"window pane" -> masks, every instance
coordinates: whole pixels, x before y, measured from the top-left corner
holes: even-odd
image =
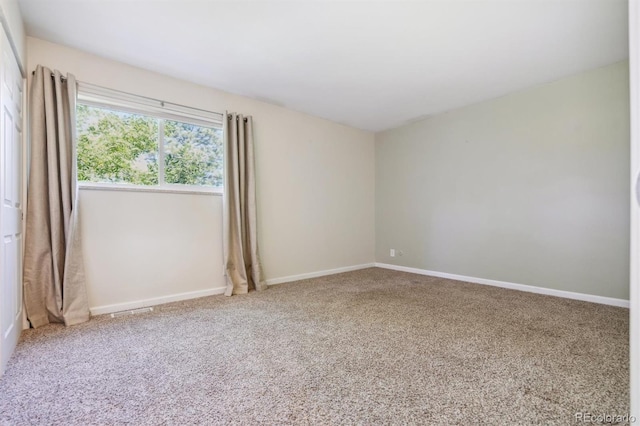
[[[142,115],[116,111],[79,104],[77,108],[77,157],[78,181],[127,183],[141,185],[158,185],[158,119]]]
[[[223,160],[222,133],[221,129],[205,127],[191,124],[166,120],[164,126],[165,140],[165,182],[171,184],[202,185],[218,187],[222,186],[222,164]]]

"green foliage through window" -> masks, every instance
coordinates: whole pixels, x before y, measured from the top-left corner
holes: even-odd
[[[165,182],[175,184],[222,186],[222,165],[223,157],[220,130],[184,123],[166,120],[164,124],[165,160]]]
[[[140,185],[176,184],[218,187],[222,186],[222,164],[223,158],[221,129],[168,120],[142,115],[79,104],[77,108],[77,164],[79,181],[135,184]],[[159,182],[160,172],[159,168],[160,148],[164,155],[164,182]],[[158,134],[164,126],[163,135]]]

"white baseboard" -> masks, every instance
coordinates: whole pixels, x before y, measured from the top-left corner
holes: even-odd
[[[376,267],[423,275],[445,278],[460,281],[492,286],[578,300],[620,307],[629,308],[629,301],[627,300],[552,289],[481,278],[453,274],[382,263],[368,263],[296,275],[270,279],[265,280],[268,286],[319,277],[368,268]],[[211,289],[189,292],[123,303],[90,307],[91,315],[98,315],[128,310],[214,295],[224,294],[226,287],[218,287]]]
[[[369,263],[367,264],[363,264],[344,267],[333,269],[314,272],[302,274],[270,279],[266,280],[267,285],[275,285],[290,282],[307,279],[330,275],[357,270],[374,267],[377,265],[374,263]]]
[[[551,289],[547,288],[507,282],[440,272],[408,267],[382,263],[375,263],[376,267],[406,272],[455,280],[516,290],[559,297],[608,305],[620,307],[629,308],[629,301],[627,300],[587,294]]]
[[[108,305],[104,305],[90,308],[91,315],[98,315],[110,313],[136,309],[144,307],[153,306],[167,303],[197,298],[214,295],[224,294],[226,287],[219,287],[211,289],[188,292],[159,297],[129,302]]]
[[[212,289],[183,293],[135,301],[116,304],[98,306],[90,308],[91,315],[98,315],[136,309],[151,306],[214,295],[224,294],[226,287],[219,287]],[[268,285],[275,285],[283,283],[318,277],[373,267],[375,263],[369,263],[321,271],[265,280]]]

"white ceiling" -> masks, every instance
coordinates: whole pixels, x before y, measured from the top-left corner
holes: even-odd
[[[171,1],[63,0],[19,0],[29,35],[73,47],[118,61],[290,108],[360,128],[376,131],[392,127],[429,115],[498,96],[588,69],[612,63],[628,57],[627,25],[627,2],[622,0],[436,0],[421,2],[317,2],[233,2],[178,0]]]

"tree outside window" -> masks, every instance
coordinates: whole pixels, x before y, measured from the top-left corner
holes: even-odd
[[[222,165],[223,161],[222,132],[220,128],[199,125],[83,104],[77,104],[77,164],[79,181],[106,183],[120,183],[149,186],[158,185],[189,185],[215,187],[222,187]],[[160,164],[160,157],[165,160]]]

